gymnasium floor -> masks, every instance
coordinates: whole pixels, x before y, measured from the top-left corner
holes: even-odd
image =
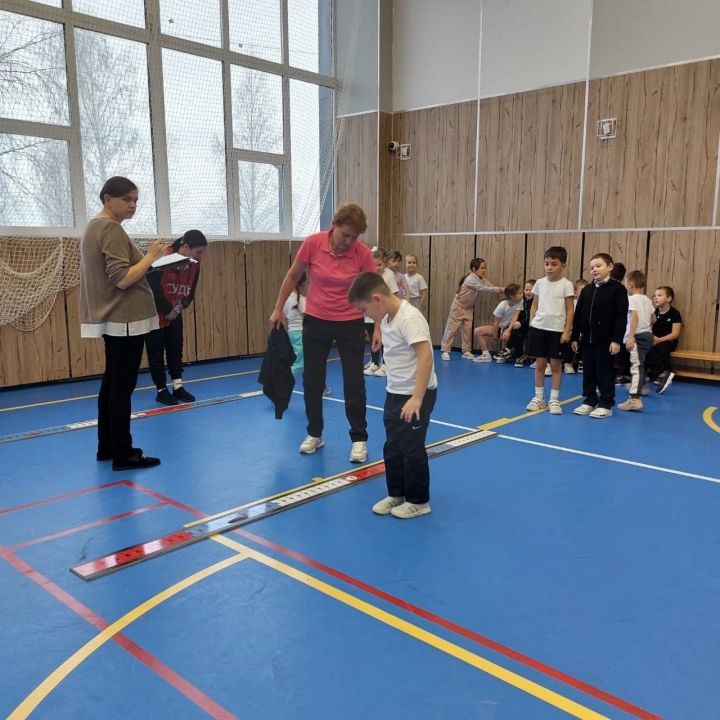
[[[114,473],[107,463],[95,462],[95,428],[6,442],[6,436],[95,418],[96,380],[0,393],[0,716],[50,718],[240,718],[244,719],[407,718],[543,720],[548,717],[720,719],[720,409],[718,386],[676,382],[666,395],[649,397],[643,414],[620,413],[605,422],[571,415],[572,401],[562,417],[524,413],[533,385],[531,370],[465,362],[455,352],[451,363],[437,361],[440,388],[429,443],[489,422],[500,435],[431,460],[433,514],[409,522],[372,516],[370,505],[384,495],[384,477],[376,478],[231,532],[86,583],[68,571],[71,565],[174,530],[197,518],[350,469],[338,362],[328,365],[333,397],[326,401],[326,448],[310,457],[296,453],[305,425],[302,398],[297,394],[283,420],[277,422],[264,396],[138,419],[133,424],[135,444],[162,458],[162,466],[142,472]],[[258,358],[188,367],[189,388],[200,400],[256,390]],[[370,460],[380,459],[383,435],[380,411],[368,409]],[[133,400],[135,410],[157,407],[145,373]],[[367,378],[369,404],[382,405],[384,380]],[[582,376],[564,376],[562,399],[577,396]]]

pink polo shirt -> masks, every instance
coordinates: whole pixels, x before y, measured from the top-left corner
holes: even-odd
[[[342,321],[355,320],[363,317],[363,313],[348,303],[347,296],[351,283],[358,274],[364,271],[375,272],[375,263],[369,248],[361,241],[355,241],[346,252],[338,255],[331,254],[330,239],[330,230],[310,235],[302,244],[295,258],[309,267],[310,280],[306,302],[306,314],[320,319],[332,321]]]

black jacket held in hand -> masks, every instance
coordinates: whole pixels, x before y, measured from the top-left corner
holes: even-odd
[[[613,342],[621,344],[626,330],[628,307],[628,298],[626,289],[622,284],[610,278],[607,282],[597,285],[593,282],[588,285],[581,291],[575,310],[571,339],[585,343],[595,343],[609,344]]]
[[[291,368],[296,359],[296,355],[287,332],[283,326],[279,329],[272,329],[268,338],[267,350],[264,356],[258,380],[263,387],[263,393],[273,402],[275,409],[275,419],[281,419],[284,412],[288,407],[295,383]]]

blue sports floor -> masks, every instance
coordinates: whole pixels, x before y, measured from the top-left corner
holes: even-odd
[[[351,469],[338,362],[328,364],[333,397],[325,402],[325,448],[310,457],[296,453],[306,431],[302,396],[296,395],[282,422],[275,420],[267,398],[257,397],[138,419],[133,424],[135,444],[162,458],[161,467],[122,474],[95,460],[95,428],[6,442],[7,435],[94,419],[97,381],[4,391],[0,401],[0,717],[66,718],[417,719],[542,720],[562,717],[720,719],[720,409],[720,386],[676,382],[665,395],[648,397],[644,413],[616,413],[608,421],[572,416],[570,401],[561,417],[524,412],[534,384],[531,370],[465,362],[454,352],[451,363],[436,361],[440,386],[429,443],[490,423],[499,436],[431,460],[433,514],[410,521],[372,515],[369,507],[386,493],[382,476],[228,533],[86,583],[68,570],[72,565],[175,530],[192,520]],[[200,400],[257,390],[258,358],[188,367],[189,388]],[[382,414],[368,409],[370,461],[382,457]],[[157,407],[145,373],[134,396],[135,411]],[[367,378],[369,404],[382,406],[384,379]],[[562,399],[577,397],[582,376],[563,376]]]

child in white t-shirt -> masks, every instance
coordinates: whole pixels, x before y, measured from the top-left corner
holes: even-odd
[[[377,274],[365,272],[355,277],[348,294],[348,301],[381,324],[387,370],[387,390],[384,408],[384,423],[386,431],[386,440],[383,451],[388,496],[374,505],[372,511],[379,515],[391,514],[397,518],[408,519],[430,513],[429,496],[429,470],[425,440],[437,392],[437,384],[429,326],[422,313],[407,302],[396,297]]]
[[[562,414],[562,407],[559,401],[559,394],[562,377],[562,344],[568,343],[570,339],[574,312],[574,290],[573,283],[563,276],[567,261],[567,252],[564,247],[554,246],[546,250],[544,257],[545,277],[538,280],[533,288],[534,299],[532,304],[530,326],[528,333],[527,348],[528,354],[536,358],[535,377],[535,395],[527,406],[530,411],[544,410],[547,406],[544,399],[544,379],[546,365],[550,364],[552,375],[552,382],[549,405],[549,413],[554,414]]]
[[[383,249],[375,246],[372,251],[377,273],[381,276],[393,294],[397,296],[399,291],[395,278],[395,274],[393,270],[386,266],[386,255]],[[364,374],[368,376],[373,376],[384,377],[386,374],[386,367],[382,360],[383,354],[382,346],[376,351],[371,350],[371,359],[364,369]],[[373,334],[375,324],[371,317],[366,315],[365,320],[366,330],[371,341]]]
[[[503,363],[512,357],[512,351],[507,348],[512,332],[521,328],[519,317],[522,307],[523,292],[520,285],[512,283],[504,288],[505,299],[500,302],[493,311],[493,325],[478,326],[474,331],[474,340],[481,350],[481,354],[475,357],[475,362],[490,362],[492,358],[488,349],[488,338],[499,338],[501,342],[501,350],[496,356],[497,363]]]
[[[428,286],[423,276],[417,272],[417,257],[414,255],[406,255],[405,260],[406,272],[405,277],[409,287],[409,294],[408,301],[415,307],[423,312],[426,306]]]
[[[636,270],[626,274],[624,282],[628,292],[628,319],[626,331],[623,341],[630,355],[630,369],[631,379],[628,399],[618,405],[619,410],[632,411],[639,411],[643,409],[643,403],[641,397],[645,379],[645,359],[648,352],[653,346],[652,325],[655,319],[655,308],[652,302],[644,293],[646,285],[645,275],[642,271]]]

